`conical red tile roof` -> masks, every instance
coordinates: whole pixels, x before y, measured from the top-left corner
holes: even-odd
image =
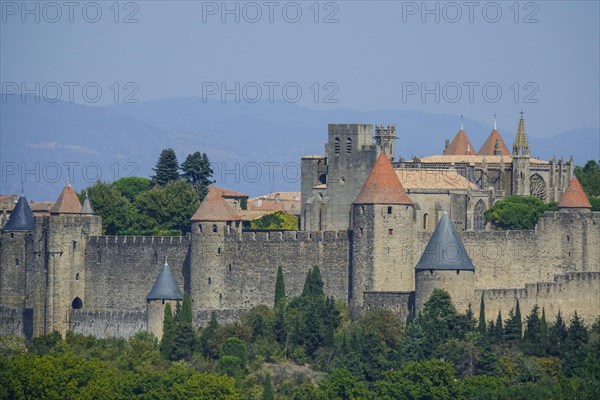
[[[190,220],[194,221],[237,221],[241,219],[223,198],[219,190],[210,189],[208,193]]]
[[[563,194],[561,199],[558,205],[559,208],[592,208],[590,203],[577,178],[573,177],[570,181],[567,188]]]
[[[461,129],[456,135],[453,139],[449,145],[444,151],[443,155],[475,155],[475,151],[464,129]]]
[[[494,155],[496,141],[500,142],[499,143],[499,148],[501,155],[510,156],[511,153],[509,151],[498,130],[494,129],[490,134],[487,139],[481,147],[477,154],[478,155]]]
[[[57,200],[53,206],[50,210],[50,214],[78,214],[82,211],[82,206],[76,193],[70,184],[67,184],[62,191]]]
[[[353,202],[357,204],[414,204],[406,193],[393,168],[386,154],[382,152],[379,156],[359,194]]]

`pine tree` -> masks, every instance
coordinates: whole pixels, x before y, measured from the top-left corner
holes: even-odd
[[[526,327],[523,338],[522,345],[523,349],[526,354],[539,356],[543,355],[544,350],[541,339],[541,321],[539,317],[539,308],[536,303],[526,321]]]
[[[205,153],[196,152],[188,155],[185,161],[181,164],[182,175],[188,182],[192,184],[197,191],[201,200],[205,197],[209,185],[214,182],[210,179],[213,173],[208,157]]]
[[[567,328],[560,311],[559,311],[557,315],[556,319],[553,325],[549,328],[548,346],[548,350],[551,355],[559,357],[562,357],[564,350],[565,341],[567,336]]]
[[[151,177],[153,184],[158,185],[164,185],[169,182],[177,180],[180,176],[178,172],[179,170],[179,164],[174,150],[170,148],[162,150],[160,155],[155,168],[153,168],[155,175]]]
[[[266,374],[265,380],[263,384],[263,391],[262,400],[274,400],[274,395],[270,377],[270,374]]]
[[[160,343],[160,348],[161,354],[165,359],[169,359],[173,348],[175,337],[175,323],[172,310],[171,304],[167,303],[164,309],[163,332],[163,336]]]
[[[486,334],[486,325],[485,306],[484,297],[482,293],[480,304],[479,321],[478,329],[479,328],[480,335],[485,336]]]
[[[176,360],[185,359],[189,359],[191,356],[195,338],[194,335],[194,331],[192,319],[193,319],[189,294],[185,293],[184,296],[183,302],[176,316],[175,323],[175,339],[172,352],[171,353],[171,359]]]
[[[275,291],[274,306],[278,306],[277,305],[283,298],[284,300],[286,295],[285,292],[285,286],[283,274],[281,265],[280,267],[279,265],[277,272]]]
[[[563,363],[565,374],[568,376],[573,376],[580,375],[580,371],[583,367],[587,352],[587,344],[589,341],[589,333],[582,320],[575,311],[574,315],[570,322],[565,342]]]

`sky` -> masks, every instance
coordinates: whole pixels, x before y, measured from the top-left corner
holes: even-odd
[[[281,99],[315,109],[343,108],[356,110],[401,109],[460,115],[488,124],[496,113],[499,120],[514,122],[523,108],[529,126],[536,126],[533,136],[551,136],[574,128],[600,128],[600,6],[598,1],[498,1],[419,2],[405,1],[300,1],[296,2],[270,1],[245,2],[227,1],[140,1],[50,2],[1,0],[0,5],[0,92],[11,93],[24,90],[44,96],[99,106],[182,96],[193,96],[230,102]]]

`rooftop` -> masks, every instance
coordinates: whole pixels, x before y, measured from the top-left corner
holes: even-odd
[[[388,158],[385,153],[381,153],[379,156],[359,194],[353,202],[357,204],[405,204],[409,205],[413,203],[409,196],[407,195]]]
[[[563,194],[557,208],[592,208],[590,203],[577,178],[573,177],[570,181],[567,188]]]

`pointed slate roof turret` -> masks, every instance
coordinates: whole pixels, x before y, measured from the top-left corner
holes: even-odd
[[[17,202],[8,219],[2,230],[6,232],[27,231],[34,231],[34,216],[25,196],[22,195]]]
[[[425,250],[415,268],[417,270],[465,270],[474,271],[475,269],[470,258],[447,213],[445,211],[428,243]]]
[[[591,209],[592,206],[588,199],[579,182],[577,178],[573,177],[570,181],[567,188],[563,194],[557,208],[576,208]]]
[[[166,259],[165,263],[153,286],[146,299],[147,301],[152,300],[183,300],[183,295],[176,282]]]
[[[89,201],[88,191],[86,190],[84,201],[81,211],[81,214],[95,214],[95,213],[92,207],[90,200]]]
[[[411,205],[414,203],[406,193],[393,168],[391,163],[385,153],[382,152],[375,163],[360,192],[353,203],[356,204],[400,204]]]
[[[475,155],[475,150],[468,137],[464,128],[461,115],[461,127],[459,131],[450,143],[446,148],[443,153],[445,155]]]
[[[72,187],[70,183],[67,183],[56,202],[50,210],[50,214],[78,214],[82,211],[82,206],[77,195]]]
[[[195,221],[238,221],[242,219],[239,216],[224,199],[219,190],[209,189],[208,193],[190,220]]]

